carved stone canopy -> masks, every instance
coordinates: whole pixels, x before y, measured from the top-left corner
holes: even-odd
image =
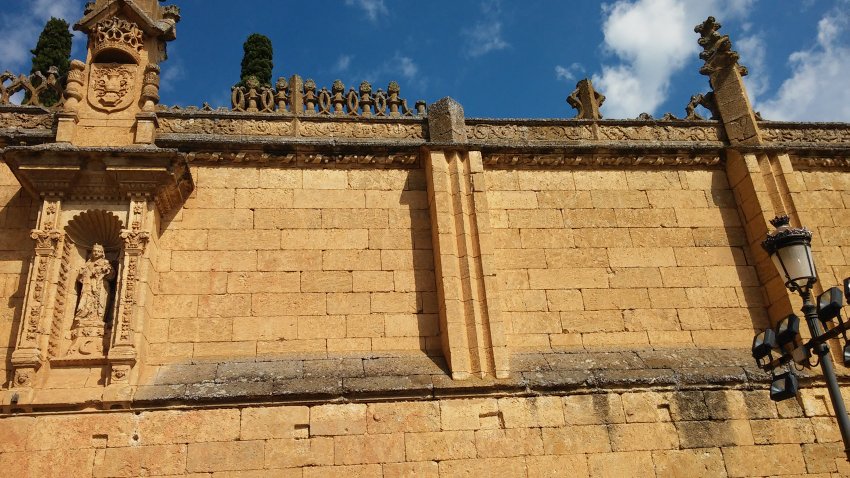
[[[146,35],[168,41],[174,40],[176,23],[180,20],[179,9],[174,6],[168,6],[160,7],[156,1],[146,0],[99,0],[88,5],[84,16],[78,23],[74,25],[74,29],[88,33],[92,32],[98,24],[120,13],[130,21],[136,24]]]
[[[97,200],[125,200],[130,195],[145,195],[154,199],[161,214],[166,215],[184,202],[195,187],[186,161],[174,150],[141,150],[132,148],[116,149],[79,148],[55,144],[47,146],[25,147],[8,147],[0,153],[25,190],[34,196],[60,196],[66,199]]]

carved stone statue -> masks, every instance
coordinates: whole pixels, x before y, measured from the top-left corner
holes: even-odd
[[[90,355],[103,353],[103,341],[106,313],[111,293],[110,282],[115,276],[115,271],[105,256],[104,248],[99,244],[95,244],[87,261],[80,270],[77,280],[81,285],[78,304],[76,308],[72,330],[72,345],[67,355]]]

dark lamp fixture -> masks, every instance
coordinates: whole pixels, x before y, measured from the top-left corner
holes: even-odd
[[[805,228],[790,228],[790,218],[786,216],[778,216],[769,222],[777,229],[773,234],[769,234],[761,245],[771,258],[779,273],[785,280],[786,287],[802,294],[807,294],[813,284],[817,282],[817,275],[812,256],[811,247],[812,232]]]
[[[776,340],[778,346],[782,347],[789,343],[796,345],[796,340],[799,333],[800,321],[798,317],[794,314],[790,314],[777,325]]]
[[[797,393],[799,386],[797,377],[791,372],[789,371],[775,376],[771,383],[769,396],[774,401],[782,401],[794,397]]]
[[[843,306],[843,298],[841,289],[837,287],[832,287],[821,294],[818,298],[817,309],[817,313],[820,320],[825,323],[840,317],[840,312]]]
[[[764,365],[772,360],[772,350],[777,347],[776,336],[773,329],[767,329],[754,337],[752,348],[752,355],[760,366]]]

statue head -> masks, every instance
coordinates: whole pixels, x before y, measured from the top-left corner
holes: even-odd
[[[105,252],[103,246],[99,244],[94,244],[92,248],[91,255],[92,259],[101,259],[105,257]]]

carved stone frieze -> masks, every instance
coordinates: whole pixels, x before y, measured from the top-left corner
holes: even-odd
[[[402,139],[424,139],[424,130],[421,123],[406,123],[386,122],[374,123],[352,122],[324,122],[302,121],[299,125],[299,136],[311,137],[351,138],[364,139],[379,138]]]
[[[311,153],[296,153],[276,154],[259,151],[246,151],[242,152],[195,152],[187,154],[187,161],[194,162],[262,163],[271,162],[303,166],[332,164],[347,165],[375,165],[398,166],[412,165],[417,163],[419,155],[415,153],[367,154],[333,154]]]
[[[206,118],[159,117],[159,133],[209,134],[224,135],[293,136],[294,132],[293,120],[273,121],[246,119]]]
[[[53,122],[53,115],[4,112],[0,114],[0,128],[42,129],[48,129],[52,128]]]
[[[466,125],[468,137],[472,140],[483,141],[555,142],[604,140],[609,141],[662,141],[691,142],[722,141],[722,134],[719,125],[673,125],[669,124],[633,125],[602,124],[542,125],[499,124],[478,123]]]
[[[692,142],[719,141],[723,138],[719,126],[694,126],[648,125],[642,126],[598,125],[598,131],[599,139],[613,141],[673,141]]]
[[[588,124],[574,125],[528,125],[506,124],[481,124],[466,125],[467,136],[470,140],[489,141],[570,141],[593,140],[592,126]]]
[[[778,128],[761,125],[760,129],[762,137],[765,141],[783,143],[825,143],[846,144],[850,143],[850,129],[844,125],[834,128],[802,128],[798,127],[788,128]]]
[[[825,169],[829,168],[836,169],[850,170],[850,157],[805,157],[791,156],[790,159],[794,169]]]
[[[493,154],[485,154],[483,159],[485,164],[490,167],[536,167],[540,168],[569,167],[652,166],[658,167],[675,166],[719,166],[721,162],[719,155],[702,155],[692,156],[676,155],[628,156],[609,156],[562,154],[558,153],[549,154],[495,153]]]

